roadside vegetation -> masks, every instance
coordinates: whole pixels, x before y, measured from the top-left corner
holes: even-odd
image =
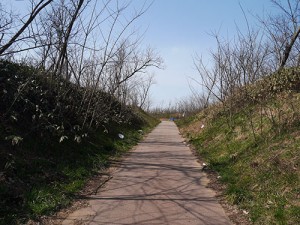
[[[148,115],[144,110],[150,107],[149,90],[153,82],[153,76],[147,73],[147,67],[162,67],[162,60],[153,49],[141,47],[141,38],[133,28],[134,22],[145,13],[149,6],[146,1],[139,10],[130,8],[130,1],[120,1],[73,0],[69,1],[59,0],[28,1],[29,11],[22,15],[16,14],[0,2],[0,210],[0,224],[23,224],[30,219],[37,220],[42,216],[51,214],[69,205],[91,177],[109,166],[111,161],[129,150],[151,129],[158,124],[158,120]]]
[[[41,216],[51,214],[70,204],[89,178],[102,169],[108,167],[111,159],[127,151],[150,129],[159,122],[143,111],[149,111],[151,105],[149,90],[154,81],[152,74],[147,73],[148,67],[163,68],[163,61],[153,49],[140,46],[142,38],[134,28],[134,23],[145,13],[152,3],[145,1],[140,9],[130,7],[130,1],[39,0],[29,2],[29,11],[22,15],[17,14],[0,3],[0,224],[23,224],[30,219],[37,220]],[[258,19],[259,26],[254,28],[249,25],[246,13],[243,8],[247,30],[243,33],[238,27],[236,37],[230,41],[215,33],[211,34],[216,41],[216,49],[211,51],[211,58],[208,62],[198,54],[194,58],[194,63],[200,79],[193,79],[195,86],[191,85],[193,95],[177,102],[174,106],[152,109],[151,113],[158,118],[174,118],[188,140],[207,163],[209,169],[215,170],[226,187],[224,194],[228,202],[242,208],[254,224],[298,224],[300,220],[300,161],[299,157],[300,137],[300,56],[300,33],[299,12],[300,0],[271,0],[277,9],[278,15],[268,15]]]
[[[198,108],[198,112],[176,122],[187,139],[195,148],[200,157],[208,164],[208,168],[217,172],[219,180],[225,185],[224,196],[230,204],[238,206],[249,217],[252,224],[298,224],[300,220],[300,140],[300,117],[300,82],[299,45],[299,0],[272,1],[279,11],[279,15],[271,15],[257,19],[261,26],[252,28],[247,22],[246,12],[244,17],[248,27],[247,32],[243,33],[238,28],[235,40],[227,40],[213,33],[217,43],[217,49],[211,52],[212,56],[209,67],[201,56],[196,56],[194,60],[199,76],[199,80],[195,80],[200,86],[205,95],[202,106]]]
[[[1,171],[0,176],[0,224],[12,224],[23,223],[30,218],[35,220],[40,216],[49,214],[69,205],[83,187],[88,179],[99,171],[108,167],[111,159],[120,156],[134,146],[142,137],[150,129],[157,125],[158,121],[154,119],[138,108],[124,106],[113,97],[103,92],[98,92],[95,98],[102,98],[102,105],[96,113],[106,120],[95,119],[93,126],[81,126],[86,111],[77,112],[84,89],[80,90],[70,83],[63,80],[57,81],[49,80],[45,74],[36,74],[40,72],[34,68],[5,61],[0,61],[0,71],[2,80],[1,87],[2,92],[0,103],[1,107],[0,160]],[[61,92],[65,93],[63,98]],[[105,110],[107,114],[103,116]]]
[[[295,89],[283,88],[277,93],[263,101],[257,100],[264,91],[271,93],[267,85],[262,89],[260,85],[254,85],[250,88],[256,94],[244,102],[244,95],[231,101],[238,102],[233,112],[224,108],[219,104],[211,106],[192,117],[180,120],[177,123],[187,139],[196,149],[199,154],[206,162],[209,168],[219,173],[219,181],[227,185],[224,194],[230,204],[236,205],[250,216],[252,222],[256,224],[297,224],[300,220],[300,208],[299,204],[300,190],[300,135],[299,130],[300,100],[300,89],[296,88],[300,82],[300,69],[289,69],[281,72],[280,77],[284,77],[286,73],[296,77]],[[267,83],[273,79],[268,79]]]

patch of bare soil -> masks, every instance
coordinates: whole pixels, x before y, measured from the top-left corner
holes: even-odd
[[[187,132],[192,134],[201,133],[203,129],[206,125],[206,121],[204,120],[198,120],[190,124],[189,125],[189,126],[185,128],[181,128],[180,131],[181,134],[187,133]]]
[[[216,195],[216,197],[230,219],[235,225],[250,225],[252,224],[249,215],[248,217],[248,213],[240,209],[235,205],[233,205],[229,204],[225,197],[224,193],[226,186],[220,182],[218,173],[210,169],[206,166],[203,166],[202,170],[205,172],[209,180],[209,182],[208,187],[215,191]],[[190,144],[189,147],[193,153],[198,159],[198,162],[202,165],[206,165],[206,164],[201,157],[194,147]],[[188,143],[188,141],[185,142]]]
[[[208,187],[212,189],[216,192],[216,196],[228,216],[233,223],[237,225],[248,225],[252,224],[247,212],[239,209],[236,205],[230,205],[226,199],[224,195],[225,186],[220,182],[218,178],[218,174],[216,172],[207,170],[206,173],[210,181],[208,185]]]

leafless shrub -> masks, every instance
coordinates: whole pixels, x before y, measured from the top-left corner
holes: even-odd
[[[62,0],[41,0],[37,2],[32,0],[29,15],[24,17],[24,23],[19,20],[20,16],[16,16],[11,13],[6,13],[5,9],[0,4],[0,15],[4,15],[0,20],[0,57],[12,57],[21,61],[24,56],[36,67],[50,75],[48,79],[63,79],[72,85],[64,85],[58,93],[59,97],[67,97],[76,85],[81,94],[73,107],[79,115],[83,115],[81,127],[90,127],[101,121],[105,121],[107,117],[114,114],[115,101],[109,101],[112,97],[118,100],[123,104],[129,104],[141,107],[146,107],[149,95],[149,89],[153,82],[152,78],[146,75],[149,67],[161,67],[163,62],[153,49],[149,48],[145,49],[141,47],[141,38],[133,28],[133,24],[147,11],[151,4],[146,1],[129,17],[130,1],[108,0],[104,1],[90,0],[72,0],[68,1]],[[120,123],[125,120],[121,110],[116,117]],[[125,105],[124,108],[123,112],[127,113]],[[100,94],[105,92],[109,94]]]

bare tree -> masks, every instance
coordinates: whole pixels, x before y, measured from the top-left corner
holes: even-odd
[[[150,89],[151,87],[154,83],[154,75],[152,75],[145,77],[146,76],[141,77],[137,77],[130,82],[133,84],[129,86],[129,88],[128,92],[129,92],[127,101],[130,105],[141,108],[147,111],[150,107],[151,102],[150,97]]]
[[[141,38],[133,28],[133,24],[147,11],[151,4],[144,2],[139,10],[135,10],[133,14],[129,16],[130,5],[131,1],[109,0],[104,1],[90,0],[41,0],[36,4],[32,1],[32,11],[23,25],[17,24],[20,28],[16,35],[10,37],[6,35],[5,31],[12,28],[15,21],[13,14],[9,14],[4,19],[0,20],[1,44],[0,49],[4,50],[2,55],[24,51],[40,69],[50,72],[53,79],[64,79],[76,85],[83,93],[80,100],[80,104],[72,106],[83,119],[82,126],[92,126],[113,113],[111,111],[115,104],[113,99],[119,99],[124,104],[130,104],[133,95],[138,96],[138,106],[145,107],[152,81],[146,74],[149,67],[161,67],[162,59],[150,48],[141,48]],[[67,95],[71,88],[61,88],[58,94],[62,98]],[[0,12],[5,14],[1,7]]]
[[[269,38],[270,42],[271,49],[270,50],[273,55],[274,60],[273,63],[277,66],[276,69],[282,69],[287,65],[291,66],[295,66],[299,65],[299,44],[300,44],[298,39],[300,32],[299,22],[300,10],[299,8],[300,4],[300,0],[287,0],[283,1],[277,0],[270,0],[282,13],[278,15],[269,15],[267,19],[259,19],[263,26]]]
[[[0,43],[2,47],[4,40],[5,36],[9,31],[12,28],[14,20],[15,15],[11,12],[6,11],[6,10],[0,2]]]
[[[31,38],[31,36],[26,36],[19,38],[30,25],[41,11],[50,4],[53,0],[41,0],[36,3],[36,5],[32,0],[32,9],[23,25],[19,26],[21,27],[15,31],[16,32],[12,31],[13,33],[12,35],[8,37],[5,43],[1,43],[0,50],[0,56],[4,55],[9,48],[14,44],[14,45],[18,42],[25,41],[23,40]],[[4,33],[4,32],[3,28],[8,29],[10,24],[12,23],[12,16],[10,13],[8,20],[6,16],[5,18],[1,20],[4,21],[4,27],[2,28],[1,41],[3,42],[4,37],[5,37],[8,32]],[[22,48],[17,50],[17,52],[19,51],[23,51],[24,49],[23,50]]]
[[[122,84],[126,82],[133,77],[139,74],[145,74],[147,67],[155,67],[159,68],[162,64],[162,60],[153,50],[149,48],[144,51],[139,50],[136,43],[130,44],[131,43],[122,42],[115,55],[112,60],[111,70],[111,74],[109,76],[109,88],[110,88],[109,92],[114,95],[119,96],[123,93],[119,88]]]
[[[66,59],[67,61],[67,49],[70,37],[75,21],[80,13],[81,7],[83,6],[84,0],[79,0],[77,1],[72,1],[74,8],[75,9],[73,14],[71,14],[71,19],[67,26],[66,27],[66,31],[64,35],[63,40],[60,46],[59,47],[59,53],[58,57],[57,62],[54,69],[54,74],[58,73],[60,74],[62,70],[63,64],[64,66]],[[70,78],[67,74],[67,79],[69,80]]]

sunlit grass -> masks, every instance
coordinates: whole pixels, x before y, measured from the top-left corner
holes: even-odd
[[[299,190],[300,184],[300,142],[299,123],[295,121],[286,122],[275,114],[276,124],[272,124],[268,115],[258,113],[258,106],[253,105],[251,109],[256,112],[252,116],[253,127],[251,127],[249,120],[249,115],[245,114],[243,110],[236,110],[233,115],[231,124],[228,123],[228,119],[225,113],[214,114],[213,119],[206,120],[206,127],[195,132],[192,124],[197,121],[193,119],[178,122],[190,142],[194,145],[202,158],[206,161],[210,168],[218,172],[220,179],[226,186],[224,193],[228,202],[231,204],[237,205],[242,209],[248,211],[252,222],[256,224],[297,224],[300,220],[300,202],[299,198],[300,194]],[[285,100],[280,98],[271,101],[268,107],[280,107],[281,110],[285,110],[280,115],[286,118],[291,118],[292,114],[286,104]],[[296,93],[293,98],[288,100],[295,105],[300,104]],[[253,134],[253,128],[255,131],[255,137]],[[199,116],[203,121],[203,116]],[[295,114],[300,113],[296,110]]]

